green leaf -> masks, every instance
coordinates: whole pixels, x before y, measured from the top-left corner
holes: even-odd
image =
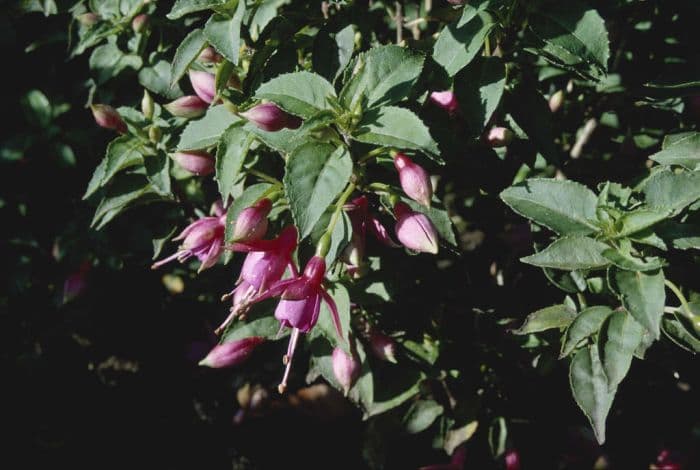
[[[152,188],[148,180],[141,175],[135,174],[126,174],[118,176],[110,187],[102,200],[96,210],[91,225],[95,230],[99,230],[121,213],[128,208],[138,204],[150,202],[161,199]]]
[[[543,331],[554,328],[566,328],[577,316],[576,311],[565,305],[561,304],[547,307],[536,311],[529,314],[520,328],[512,331],[515,335],[524,335]]]
[[[563,358],[569,355],[577,346],[580,342],[598,332],[607,318],[614,312],[608,306],[592,306],[581,311],[567,329],[563,338],[561,350],[559,358]]]
[[[143,158],[141,152],[141,142],[127,135],[117,137],[117,138],[110,142],[107,148],[105,157],[95,170],[82,199],[86,199],[96,192],[99,188],[109,183],[114,176],[121,170],[143,163]]]
[[[659,328],[665,304],[664,274],[662,270],[647,272],[624,271],[615,269],[613,273],[614,288],[618,291],[623,305],[634,318],[652,334],[654,338],[658,339],[660,334]]]
[[[533,87],[525,83],[520,83],[507,94],[506,106],[510,111],[517,125],[521,128],[535,148],[549,163],[556,163],[559,159],[559,152],[554,143],[554,136],[552,118],[552,114],[544,97]]]
[[[332,82],[341,74],[350,61],[354,50],[354,30],[352,25],[349,25],[335,33],[331,32],[327,26],[323,27],[315,37],[312,56],[313,69],[320,75]]]
[[[240,48],[240,42],[241,24],[245,11],[245,0],[239,0],[237,8],[231,19],[221,15],[212,15],[205,25],[204,31],[204,35],[209,44],[229,61],[235,65],[238,65]]]
[[[594,193],[584,186],[578,183],[566,180],[544,179],[529,179],[523,182],[505,189],[500,195],[501,199],[517,213],[560,234],[588,234],[598,230],[595,224],[597,199]]]
[[[335,91],[332,85],[321,76],[308,72],[303,71],[280,75],[267,82],[260,85],[255,94],[256,99],[266,99],[274,102],[289,113],[305,118],[310,118],[321,110],[332,109],[328,103],[327,97],[335,97]]]
[[[681,348],[693,353],[700,353],[700,339],[689,330],[677,316],[675,318],[667,316],[663,317],[661,328],[665,335]]]
[[[497,107],[503,94],[505,83],[505,67],[502,60],[497,57],[485,57],[473,62],[459,72],[455,78],[455,93],[465,119],[472,135],[480,135]]]
[[[216,154],[216,179],[221,197],[224,202],[228,201],[229,196],[233,196],[232,189],[238,179],[242,167],[251,144],[252,144],[254,137],[242,127],[234,124],[223,133],[219,142]]]
[[[171,66],[170,83],[171,87],[175,85],[184,75],[187,71],[190,65],[199,55],[206,45],[206,39],[202,29],[195,29],[186,36],[176,50]]]
[[[463,25],[458,21],[451,23],[441,31],[433,49],[433,59],[445,69],[449,75],[453,76],[474,59],[481,49],[486,37],[494,26],[494,21],[490,14],[481,11]],[[465,8],[465,14],[469,13]]]
[[[166,15],[169,20],[174,20],[190,13],[207,10],[222,6],[226,4],[228,0],[176,0],[175,3],[168,14]]]
[[[679,165],[684,167],[689,170],[696,170],[700,161],[700,133],[695,132],[681,139],[673,141],[672,145],[664,146],[664,149],[650,156],[649,158],[661,164],[668,165]],[[665,138],[664,143],[667,143]]]
[[[164,151],[160,150],[153,155],[144,155],[144,161],[147,177],[152,186],[153,190],[160,195],[166,197],[171,197],[170,163],[170,159]]]
[[[27,94],[22,97],[22,106],[24,114],[28,121],[32,124],[41,127],[46,127],[51,123],[52,117],[52,106],[46,95],[39,90],[34,89],[27,92]]]
[[[670,216],[670,211],[657,209],[640,208],[624,214],[615,224],[619,227],[617,237],[625,237],[646,229],[667,218]]]
[[[569,65],[575,65],[582,62],[593,67],[600,74],[606,73],[610,52],[608,36],[604,21],[596,11],[578,0],[570,0],[566,2],[549,2],[546,7],[536,9],[529,17],[531,29],[545,44],[544,51],[555,57],[563,63]]]
[[[605,422],[615,395],[615,390],[611,391],[601,363],[597,347],[589,346],[576,353],[571,363],[569,376],[571,389],[576,402],[589,420],[597,440],[602,445],[605,441]]]
[[[672,244],[674,248],[682,250],[695,249],[700,249],[700,225],[692,224],[680,223],[673,221],[668,221],[660,226],[658,233],[665,240],[669,240]]]
[[[670,211],[672,215],[678,214],[687,206],[700,199],[700,172],[691,172],[675,173],[669,170],[663,170],[655,173],[645,181],[642,190],[645,194],[647,205],[653,208]]]
[[[299,230],[302,239],[309,235],[316,223],[327,208],[345,187],[352,173],[352,160],[346,148],[324,143],[309,142],[298,147],[291,153],[286,163],[285,174],[283,181],[285,190],[296,225]]]
[[[236,219],[241,211],[257,202],[261,198],[270,190],[271,186],[269,183],[259,183],[247,187],[242,194],[237,197],[229,207],[227,211],[226,227],[225,232],[225,240],[231,240],[233,237],[233,227],[234,229]]]
[[[222,336],[221,343],[227,343],[253,336],[258,336],[263,337],[269,340],[275,340],[289,335],[290,330],[285,328],[280,335],[280,324],[269,309],[257,307],[251,310],[246,316],[246,321],[234,320],[228,328],[224,332]]]
[[[417,116],[407,109],[391,106],[387,106],[371,110],[364,114],[362,120],[353,133],[353,138],[358,141],[381,146],[424,151],[437,162],[443,162],[439,158],[440,150],[430,134],[429,130]]]
[[[95,80],[99,85],[116,76],[124,69],[129,68],[136,70],[140,69],[142,65],[142,59],[138,55],[132,54],[124,54],[115,44],[110,42],[94,49],[90,57],[89,62],[90,69],[96,73]]]
[[[178,85],[171,86],[171,66],[169,62],[162,60],[150,67],[145,67],[140,70],[138,75],[139,83],[145,88],[170,100],[175,99],[183,95],[182,91]]]
[[[443,414],[444,410],[442,406],[433,400],[418,400],[413,403],[404,416],[402,425],[406,432],[410,434],[417,434],[429,428],[436,419]]]
[[[348,81],[341,92],[341,100],[346,109],[353,110],[360,99],[366,98],[366,109],[398,103],[406,98],[420,75],[423,67],[424,55],[396,45],[386,45],[373,48],[357,57],[354,63],[353,75]]]
[[[557,240],[541,251],[529,256],[521,258],[520,261],[529,264],[540,267],[568,270],[591,269],[597,269],[602,268],[610,264],[609,260],[602,255],[603,251],[607,249],[608,245],[591,238],[582,236],[567,236]]]
[[[607,377],[610,390],[614,390],[626,375],[629,369],[635,351],[641,342],[644,328],[631,317],[626,311],[615,311],[606,321],[601,331],[601,335],[598,342],[604,370]]]
[[[603,256],[616,266],[624,270],[633,271],[649,271],[658,269],[662,267],[666,264],[663,259],[656,257],[647,257],[643,259],[632,256],[631,254],[622,250],[613,248],[609,248],[602,252]]]
[[[197,150],[212,146],[216,144],[226,129],[236,122],[240,121],[240,118],[232,113],[223,105],[219,105],[209,109],[203,117],[198,120],[190,121],[181,134],[177,149],[181,151],[186,150]]]

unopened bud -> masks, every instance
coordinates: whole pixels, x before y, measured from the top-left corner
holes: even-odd
[[[430,101],[434,103],[434,104],[448,112],[451,115],[455,113],[459,110],[459,105],[455,94],[451,91],[447,90],[440,92],[432,92],[430,95]]]
[[[437,231],[428,217],[424,214],[414,211],[406,204],[398,201],[394,207],[394,213],[396,217],[396,222],[395,229],[397,237],[404,246],[414,251],[437,254],[439,248]]]
[[[144,93],[143,97],[141,101],[141,110],[144,115],[148,120],[152,119],[154,112],[154,101],[148,91],[144,89]]]
[[[430,177],[426,171],[419,165],[415,163],[407,156],[398,152],[394,158],[394,165],[398,173],[402,189],[412,199],[418,202],[423,206],[430,207],[433,191]]]
[[[208,103],[195,95],[189,95],[178,98],[167,104],[163,105],[164,108],[174,116],[190,119],[199,117],[203,115],[208,107]]]
[[[240,212],[235,222],[232,239],[231,242],[248,242],[261,239],[265,235],[268,225],[268,221],[267,217],[272,207],[271,200],[264,198],[254,205],[247,208]]]
[[[149,16],[146,14],[140,14],[133,18],[131,25],[134,32],[138,34],[144,31],[147,26],[149,22]]]
[[[161,140],[162,136],[162,131],[159,126],[152,125],[149,129],[148,133],[149,139],[153,144],[157,143]]]
[[[198,365],[214,368],[232,367],[240,364],[244,362],[258,345],[265,341],[264,337],[253,336],[239,340],[220,344],[214,347],[204,359]]]
[[[346,396],[360,375],[361,365],[357,357],[353,354],[348,354],[339,347],[337,347],[333,350],[332,357],[332,366],[335,378],[342,387]]]
[[[274,103],[264,103],[255,106],[247,111],[240,114],[261,129],[271,132],[276,132],[286,127],[290,124],[295,125],[300,124],[297,119],[290,123],[290,115],[285,112]]]
[[[372,331],[370,334],[370,342],[371,350],[377,358],[390,362],[395,363],[397,362],[396,357],[396,343],[392,338],[378,331]]]
[[[491,147],[501,147],[509,145],[512,141],[514,137],[514,133],[510,129],[502,127],[492,127],[486,137],[487,141]]]
[[[178,152],[172,155],[173,160],[175,160],[179,166],[188,171],[197,175],[204,176],[213,173],[215,168],[215,160],[209,153],[202,151],[190,151],[186,152]]]
[[[517,450],[511,449],[506,452],[504,456],[504,461],[506,470],[520,470],[521,467],[520,462],[520,458],[519,454]]]
[[[100,15],[90,12],[79,15],[77,18],[80,24],[86,27],[92,26],[102,19],[101,18]]]
[[[93,104],[91,108],[95,121],[99,126],[107,129],[111,129],[123,134],[127,132],[127,126],[117,111],[111,106],[103,104]]]
[[[189,74],[190,81],[197,96],[207,103],[212,103],[216,95],[215,76],[207,72],[199,71],[190,71]]]
[[[548,103],[551,113],[556,113],[561,107],[563,103],[564,99],[564,90],[559,90],[550,96]]]

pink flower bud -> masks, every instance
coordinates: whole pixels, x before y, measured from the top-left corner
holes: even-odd
[[[133,18],[131,25],[134,32],[138,34],[142,32],[147,27],[149,20],[149,16],[146,14],[140,14]]]
[[[215,168],[215,160],[211,155],[203,151],[190,151],[186,152],[178,152],[172,155],[173,160],[175,160],[179,166],[191,173],[201,176],[204,176],[213,173]]]
[[[412,199],[418,202],[423,206],[430,207],[433,192],[430,177],[426,171],[419,165],[414,163],[411,159],[402,153],[398,153],[394,158],[394,166],[398,172],[401,185],[405,193]]]
[[[564,90],[559,90],[550,96],[548,103],[551,112],[556,113],[561,107],[563,103],[564,99]]]
[[[212,103],[216,95],[215,77],[211,73],[200,71],[190,71],[189,76],[192,86],[197,96],[207,103]]]
[[[233,236],[230,241],[235,242],[248,242],[261,239],[266,233],[268,226],[268,221],[267,217],[272,207],[271,200],[264,198],[254,205],[242,210],[235,221]]]
[[[183,117],[189,119],[196,118],[203,115],[208,107],[208,103],[195,95],[187,95],[189,96],[184,96],[164,105],[163,107],[174,116],[179,117]]]
[[[435,92],[430,93],[430,101],[446,111],[451,115],[456,113],[459,109],[459,105],[455,95],[452,91],[446,90],[447,91]]]
[[[491,147],[501,147],[506,146],[510,144],[514,137],[514,133],[510,129],[502,127],[494,127],[489,130],[486,139]]]
[[[90,12],[79,15],[77,18],[81,25],[88,27],[92,26],[98,22],[101,18],[100,16],[91,12]]]
[[[511,449],[505,453],[504,459],[506,470],[520,470],[521,466],[520,465],[520,459],[519,454],[517,450]]]
[[[75,299],[83,293],[87,285],[87,274],[91,267],[90,263],[86,261],[87,262],[82,263],[78,270],[69,275],[64,281],[63,292],[63,304],[67,303]]]
[[[275,104],[273,103],[264,103],[255,106],[240,115],[244,117],[263,130],[271,132],[275,132],[287,127],[290,122],[290,116]],[[294,121],[290,123],[295,126],[298,121]]]
[[[258,345],[265,341],[264,337],[253,336],[239,340],[216,345],[203,360],[199,362],[199,365],[214,368],[219,368],[235,366],[244,362]]]
[[[339,347],[337,347],[333,350],[332,357],[332,366],[335,377],[343,389],[346,396],[355,383],[359,377],[361,369],[361,365],[357,357],[353,354],[348,354]]]
[[[372,331],[369,339],[371,350],[377,358],[390,362],[395,363],[397,362],[396,357],[396,343],[392,338],[378,331]]]
[[[101,127],[114,130],[121,134],[127,133],[127,126],[117,111],[111,106],[103,104],[93,104],[91,108],[96,123]]]
[[[205,63],[216,63],[221,62],[222,56],[216,52],[214,48],[210,46],[208,46],[201,51],[198,57],[198,60]]]
[[[409,206],[399,201],[394,207],[394,213],[396,217],[396,222],[395,229],[397,237],[404,246],[414,251],[437,254],[438,250],[438,237],[436,229],[428,217],[422,213],[413,211]]]

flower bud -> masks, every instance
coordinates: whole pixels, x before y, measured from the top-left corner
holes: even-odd
[[[77,19],[82,26],[88,27],[92,26],[97,23],[101,19],[100,15],[96,14],[92,12],[88,12],[78,16]]]
[[[215,160],[211,155],[203,151],[190,151],[186,152],[178,152],[172,155],[173,160],[177,162],[179,166],[191,173],[201,176],[204,176],[213,173],[215,168]]]
[[[337,347],[333,350],[332,357],[332,366],[335,377],[343,389],[346,396],[355,383],[359,377],[361,369],[361,365],[355,354],[348,354],[339,347]]]
[[[409,206],[399,201],[394,207],[394,213],[397,219],[395,229],[397,237],[404,246],[414,251],[437,254],[438,250],[438,237],[436,229],[428,217],[422,213],[413,211]]]
[[[204,63],[216,63],[221,62],[222,56],[216,52],[214,48],[210,46],[208,46],[201,51],[198,57],[198,60]]]
[[[214,347],[204,359],[199,362],[199,365],[214,368],[232,367],[240,364],[244,362],[258,345],[265,341],[264,337],[253,336],[242,339],[221,344]]]
[[[207,103],[212,103],[216,95],[215,76],[207,72],[199,71],[190,71],[189,76],[192,86],[197,96]]]
[[[371,331],[369,340],[372,353],[378,358],[389,362],[396,363],[396,343],[392,338],[378,331]]]
[[[520,465],[520,459],[519,454],[516,450],[512,449],[505,452],[504,459],[506,470],[520,470],[521,466]]]
[[[457,101],[456,96],[452,91],[447,90],[440,92],[432,92],[430,95],[430,101],[446,111],[451,115],[455,113],[459,110],[459,105]]]
[[[157,143],[161,140],[162,136],[162,132],[161,128],[155,125],[153,125],[149,128],[148,132],[149,140],[153,143]]]
[[[71,301],[81,295],[84,291],[87,285],[87,274],[91,267],[88,261],[82,263],[78,270],[72,273],[65,279],[63,289],[63,302],[64,304]]]
[[[394,166],[398,172],[401,185],[405,193],[412,199],[418,202],[423,206],[430,207],[433,192],[430,177],[426,171],[419,165],[414,163],[411,159],[402,153],[398,153],[394,158]]]
[[[514,133],[510,129],[502,127],[494,127],[489,130],[486,139],[491,147],[501,147],[509,145],[512,141],[514,137]]]
[[[142,112],[147,119],[152,119],[154,112],[154,101],[148,91],[144,89],[144,93],[143,97],[141,101],[141,108]]]
[[[548,103],[551,112],[556,113],[561,107],[563,103],[564,99],[564,90],[559,90],[550,96]]]
[[[195,95],[187,95],[179,98],[163,106],[164,108],[174,116],[190,119],[199,117],[203,115],[208,107],[208,103]]]
[[[146,14],[140,14],[133,18],[131,25],[134,32],[138,34],[144,31],[147,26],[149,22],[149,16]]]
[[[271,132],[275,132],[287,127],[289,124],[296,125],[301,123],[297,120],[290,120],[290,116],[274,103],[264,103],[255,106],[240,115],[244,117],[263,130]]]
[[[127,126],[117,111],[112,106],[101,104],[93,104],[91,108],[96,123],[101,127],[114,130],[121,134],[127,133]]]
[[[268,221],[267,217],[272,207],[271,200],[264,198],[254,205],[247,208],[240,212],[235,222],[232,239],[231,242],[248,242],[261,239],[265,235],[268,225]]]

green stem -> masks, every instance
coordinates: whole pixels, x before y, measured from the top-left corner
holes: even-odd
[[[696,319],[696,315],[692,313],[692,311],[685,297],[678,287],[674,283],[669,280],[665,280],[664,283],[674,294],[680,302],[685,315],[688,319],[694,322]]]
[[[282,182],[275,178],[257,170],[253,169],[247,169],[246,172],[251,175],[255,176],[265,181],[277,186],[282,186]]]
[[[366,163],[368,161],[384,153],[391,152],[392,149],[387,148],[383,147],[379,147],[369,152],[363,156],[358,160],[358,164],[362,165]]]
[[[322,257],[326,256],[330,247],[330,240],[335,227],[340,217],[343,207],[355,189],[356,188],[355,183],[350,182],[336,202],[334,212],[329,222],[328,227],[317,244],[316,255]]]
[[[587,308],[587,303],[585,298],[582,293],[578,292],[577,294],[577,298],[579,302],[580,307],[582,310],[586,308]]]

